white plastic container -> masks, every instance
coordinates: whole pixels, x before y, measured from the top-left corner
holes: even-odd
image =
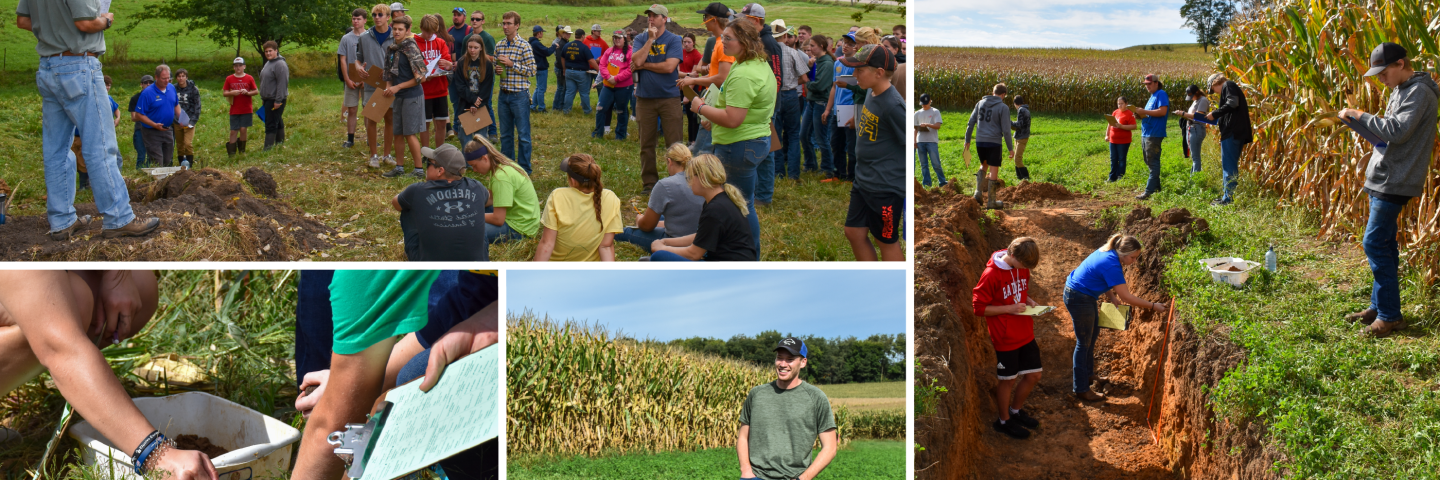
[[[278,420],[243,406],[204,392],[189,392],[165,397],[135,398],[134,402],[145,417],[163,433],[172,439],[182,434],[194,434],[209,438],[214,444],[230,450],[227,454],[211,459],[220,480],[247,480],[285,476],[290,467],[292,444],[299,440],[301,432]],[[134,473],[130,451],[117,450],[87,422],[80,422],[71,427],[69,434],[84,446],[80,459],[84,465],[105,465],[113,462],[116,480],[143,480]],[[101,478],[109,478],[110,467],[98,468]]]
[[[145,168],[141,170],[152,176],[157,181],[179,172],[185,168],[176,165],[175,167],[161,167]]]
[[[1248,261],[1238,257],[1215,257],[1201,260],[1200,262],[1211,274],[1212,280],[1218,283],[1225,283],[1235,286],[1242,286],[1248,279],[1250,270],[1260,265],[1258,262]],[[1240,271],[1230,271],[1231,266]]]

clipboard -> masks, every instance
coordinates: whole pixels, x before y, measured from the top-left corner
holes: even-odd
[[[858,86],[858,81],[854,75],[843,75],[836,78],[836,82],[846,82],[847,87],[852,86]]]
[[[770,152],[774,152],[783,148],[784,144],[780,139],[776,130],[773,121],[770,124]]]
[[[382,71],[379,67],[371,66],[367,69],[368,79],[360,81],[363,83],[371,86],[377,89],[381,89],[385,88]],[[349,73],[352,80],[359,79],[359,70],[356,63],[348,63]]]
[[[854,120],[855,116],[855,105],[837,105],[837,126],[844,127],[848,123]]]
[[[681,92],[684,98],[687,103],[693,100],[699,93],[695,92],[692,86],[688,85],[680,88]]]
[[[1360,122],[1344,117],[1337,117],[1344,125],[1352,129],[1362,138],[1377,148],[1385,148],[1388,144],[1382,140]]]
[[[1106,302],[1101,304],[1098,310],[1098,326],[1100,327],[1123,331],[1127,329],[1129,316],[1131,308],[1129,305],[1117,305]]]
[[[467,112],[459,115],[458,119],[462,128],[466,132],[466,136],[471,135],[492,124],[489,113],[488,107],[481,107],[473,113]]]
[[[1110,127],[1119,129],[1123,127],[1121,125],[1118,121],[1115,116],[1109,114],[1105,114],[1104,116],[1106,120]]]
[[[395,97],[384,95],[383,89],[377,89],[365,103],[363,108],[362,115],[366,118],[377,123],[383,122],[385,115],[391,108]]]
[[[1056,309],[1052,306],[1031,306],[1026,308],[1027,309],[1018,315],[1033,316],[1044,315]]]
[[[469,355],[449,365],[440,380],[430,392],[419,392],[420,378],[385,393],[384,399],[364,424],[345,424],[345,430],[332,433],[326,438],[336,454],[352,455],[353,459],[346,470],[346,477],[380,480],[397,478],[490,440],[498,438],[503,418],[498,390],[501,364],[498,346],[491,346]],[[436,421],[435,412],[444,413],[444,421]]]

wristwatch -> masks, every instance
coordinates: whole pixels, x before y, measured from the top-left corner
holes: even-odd
[[[113,21],[110,17],[106,17],[106,25],[105,29],[107,29],[107,30],[112,27]]]

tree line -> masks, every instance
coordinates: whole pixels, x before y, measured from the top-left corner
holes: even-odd
[[[817,384],[831,384],[904,380],[905,334],[876,334],[863,339],[852,336],[829,338],[814,336],[798,336],[808,349],[807,366],[801,373],[802,379]],[[742,334],[734,336],[727,340],[707,337],[695,337],[673,340],[668,342],[648,341],[653,344],[663,344],[688,350],[763,365],[773,365],[775,358],[774,350],[779,341],[788,336],[772,329],[753,336]]]

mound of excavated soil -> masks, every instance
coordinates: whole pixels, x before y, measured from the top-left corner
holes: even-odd
[[[101,218],[93,203],[75,205],[79,215],[92,215],[94,220],[69,241],[55,242],[46,237],[50,225],[43,215],[10,217],[0,229],[0,260],[80,260],[143,261],[187,259],[288,261],[304,258],[309,252],[331,248],[335,230],[321,223],[305,217],[305,213],[281,201],[254,197],[236,180],[215,169],[201,170],[186,170],[157,181],[129,185],[131,206],[137,217],[159,217],[162,223],[156,233],[140,238],[101,239]],[[255,188],[274,187],[274,179],[257,167],[244,175]]]
[[[688,33],[692,33],[701,41],[695,48],[703,48],[705,39],[710,33],[703,28],[687,28],[682,26],[671,20],[666,23],[666,30],[682,37]],[[644,15],[637,15],[634,21],[626,27],[637,33],[645,32],[648,28],[648,18]],[[611,31],[606,31],[601,33],[605,39],[609,41]],[[589,28],[589,26],[580,25],[576,25],[575,28]]]
[[[1039,182],[1028,182],[1022,181],[1019,185],[1012,187],[1004,187],[996,192],[997,199],[1009,204],[1033,203],[1042,200],[1069,200],[1075,196],[1063,186],[1051,183]]]
[[[255,192],[269,198],[278,198],[278,187],[272,176],[263,170],[257,167],[251,167],[244,171],[243,176],[244,180],[248,183]]]
[[[181,450],[188,450],[201,451],[213,459],[230,452],[228,450],[212,443],[209,438],[202,436],[185,434],[175,437],[176,447]]]

